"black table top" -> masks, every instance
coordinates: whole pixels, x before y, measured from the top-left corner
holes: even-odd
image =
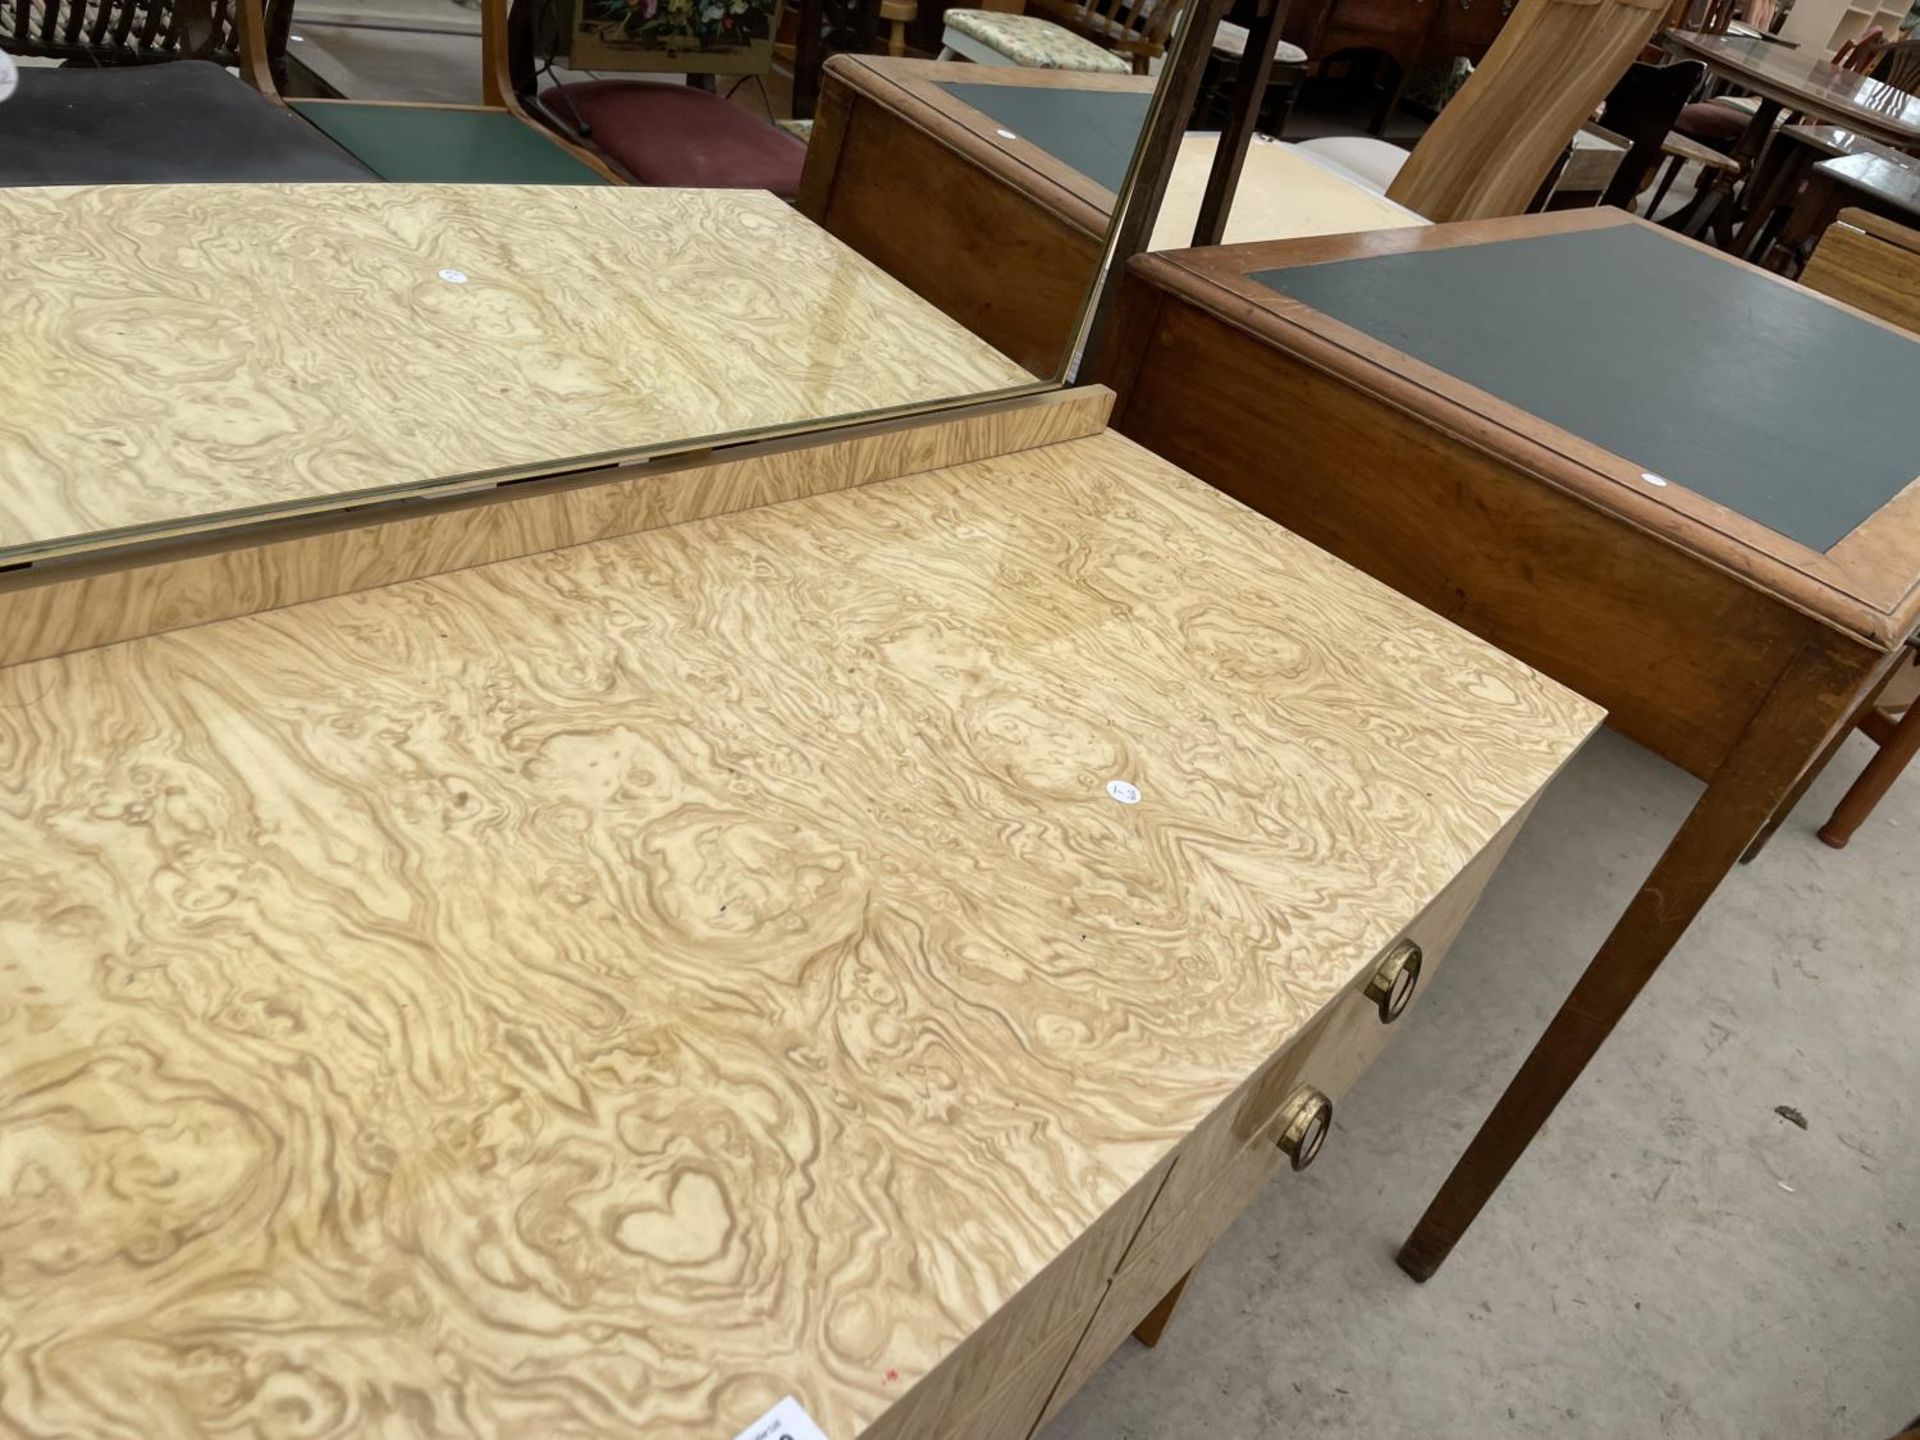
[[[0,107],[0,186],[281,181],[369,181],[373,173],[296,115],[275,104],[216,65],[198,60],[105,69],[22,67],[15,95]]]
[[[1648,226],[1616,226],[1256,272],[1250,278],[1634,464],[1652,478],[1682,485],[1814,550],[1826,551],[1920,476],[1920,343],[1744,265],[1708,254]]]
[[[1151,103],[1152,94],[1143,92],[940,82],[940,88],[1114,193],[1119,193]]]

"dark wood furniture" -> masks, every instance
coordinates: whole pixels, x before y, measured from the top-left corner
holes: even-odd
[[[262,9],[255,0],[132,0],[114,5],[98,0],[19,0],[0,9],[0,48],[16,56],[48,58],[84,68],[111,68],[179,58],[205,59],[218,66],[238,68],[249,82],[266,91],[285,81],[285,58],[294,0],[270,0]]]
[[[1664,64],[1632,63],[1602,104],[1599,124],[1630,141],[1630,145],[1599,203],[1629,209],[1670,147],[1673,124],[1683,106],[1705,78],[1706,67],[1699,61]]]
[[[1920,224],[1920,160],[1892,152],[1841,155],[1814,163],[1779,235],[1779,252],[1768,258],[1790,269],[1797,269],[1806,249],[1833,224],[1843,209],[1852,207],[1908,225]]]
[[[1036,375],[1057,373],[1096,271],[1112,209],[1154,90],[1151,78],[836,55],[829,63],[798,201],[801,211]]]
[[[1410,76],[1425,63],[1459,57],[1479,62],[1488,52],[1518,0],[1294,0],[1287,11],[1281,36],[1306,51],[1318,66],[1355,50],[1378,52],[1395,67],[1392,82],[1384,88],[1370,128],[1378,135],[1395,108]]]
[[[1601,210],[1144,256],[1131,262],[1097,374],[1118,390],[1117,429],[1607,707],[1618,729],[1706,781],[1708,786],[1401,1251],[1402,1268],[1421,1279],[1434,1272],[1728,871],[1776,825],[1920,623],[1920,342],[1804,290],[1617,211]],[[1692,379],[1710,367],[1721,381],[1703,391]]]
[[[1736,235],[1732,199],[1741,174],[1751,173],[1784,109],[1848,129],[1867,139],[1900,148],[1920,147],[1920,98],[1851,69],[1841,62],[1752,38],[1668,30],[1662,39],[1670,51],[1704,61],[1717,75],[1752,93],[1759,101],[1726,153],[1740,165],[1740,172],[1717,172],[1684,222],[1689,234],[1702,234],[1712,228],[1722,243],[1737,248],[1754,240],[1751,228]]]

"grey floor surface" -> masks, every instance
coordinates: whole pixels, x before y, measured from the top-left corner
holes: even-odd
[[[1402,1037],[1341,1103],[1334,1133],[1313,1170],[1274,1182],[1202,1264],[1158,1349],[1127,1343],[1051,1427],[1043,1440],[1303,1440],[1307,1437],[1712,1437],[1716,1440],[1883,1440],[1920,1412],[1920,840],[1920,774],[1895,789],[1846,852],[1826,849],[1812,834],[1871,749],[1855,736],[1767,852],[1724,885],[1444,1269],[1422,1287],[1394,1267],[1392,1252],[1699,790],[1697,783],[1626,741],[1604,733],[1555,781]],[[1780,1105],[1802,1113],[1805,1130],[1775,1112]]]

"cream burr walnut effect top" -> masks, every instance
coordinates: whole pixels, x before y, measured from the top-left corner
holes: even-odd
[[[836,1440],[853,1440],[1086,1231],[1380,952],[1525,805],[1599,721],[1594,706],[1110,433],[0,669],[0,1433],[96,1437],[730,1437],[789,1394]]]

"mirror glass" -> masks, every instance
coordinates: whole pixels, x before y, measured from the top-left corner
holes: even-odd
[[[893,0],[297,0],[181,0],[102,7],[50,0],[28,25],[7,8],[0,36],[20,76],[0,112],[0,564],[9,567],[273,520],[644,462],[1052,387],[1065,379],[1183,0],[1025,0],[1025,13]]]

